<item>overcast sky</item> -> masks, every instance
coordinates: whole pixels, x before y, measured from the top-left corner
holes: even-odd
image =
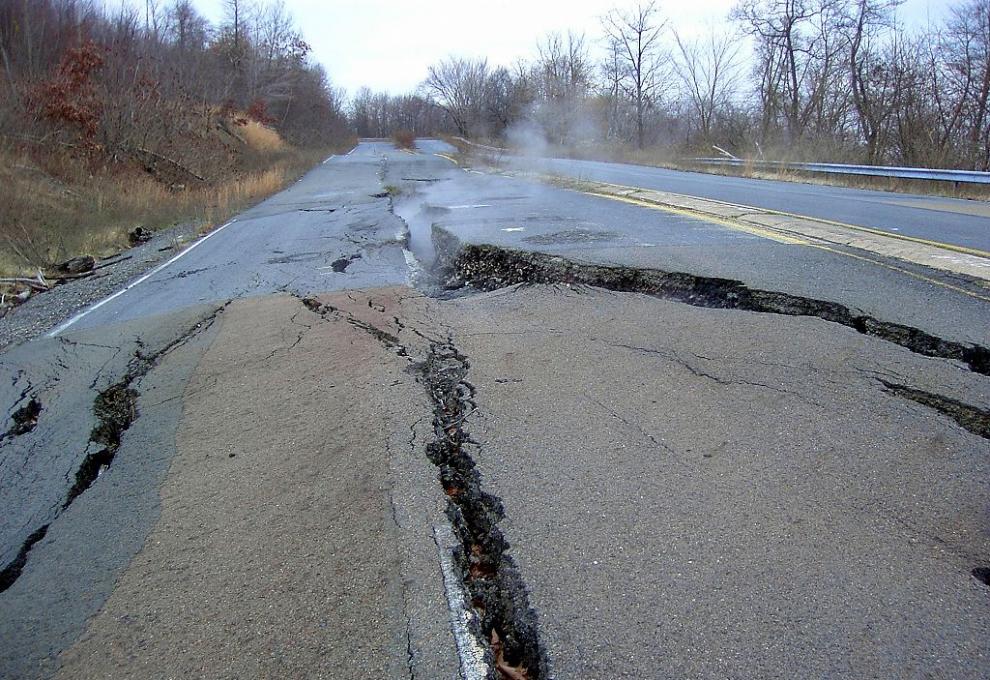
[[[429,65],[451,54],[470,57],[487,57],[491,63],[508,65],[522,57],[531,57],[538,39],[550,31],[583,31],[591,43],[601,34],[599,18],[613,6],[630,7],[636,3],[604,0],[403,0],[286,0],[286,5],[313,49],[314,58],[324,65],[333,83],[351,94],[363,85],[395,94],[413,90],[424,78]],[[657,3],[670,25],[683,34],[702,32],[707,25],[722,23],[736,0],[672,0]],[[898,15],[908,27],[943,17],[948,0],[905,0]],[[193,0],[203,13],[216,22],[222,15],[223,0]]]

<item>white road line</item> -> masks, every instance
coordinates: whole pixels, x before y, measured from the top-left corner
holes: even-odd
[[[131,289],[155,275],[180,259],[197,247],[235,222],[236,220],[231,221],[214,230],[156,268],[132,282],[122,289],[87,308],[46,334],[47,337],[55,337],[68,328],[92,312],[122,295]]]
[[[447,599],[450,620],[460,662],[462,675],[465,680],[483,680],[489,676],[489,667],[485,660],[485,652],[469,629],[473,613],[466,609],[466,597],[457,576],[449,548],[456,540],[449,525],[437,523],[433,527]]]
[[[413,286],[418,278],[422,275],[422,267],[413,253],[405,247],[402,250],[407,267],[407,284]]]
[[[508,227],[510,228],[505,228],[501,229],[502,231],[507,232],[521,232],[525,230],[525,228],[521,227]]]
[[[328,158],[323,161],[323,164],[325,164],[329,163],[332,159],[336,157],[336,156],[332,154]]]
[[[493,207],[489,204],[464,204],[466,205],[461,205],[445,206],[449,209],[465,209],[484,208]]]

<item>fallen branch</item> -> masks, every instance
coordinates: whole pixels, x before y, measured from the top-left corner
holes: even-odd
[[[24,285],[35,290],[42,291],[46,291],[50,289],[50,285],[45,281],[32,278],[16,277],[11,277],[7,278],[0,278],[0,284],[13,285],[17,284]]]
[[[207,179],[199,175],[175,160],[167,157],[145,148],[141,147],[136,147],[132,149],[132,153],[142,154],[151,158],[158,162],[162,162],[179,171],[183,174],[202,183],[207,183]]]
[[[115,265],[119,263],[128,260],[134,256],[128,255],[119,258],[119,259],[108,258],[100,264],[94,267],[94,271],[107,267]]]
[[[726,150],[718,146],[713,144],[712,148],[730,159],[734,160],[738,160],[737,157],[732,154]]]

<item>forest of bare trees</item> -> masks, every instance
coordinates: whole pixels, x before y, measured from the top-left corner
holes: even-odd
[[[652,148],[711,155],[715,145],[737,156],[990,169],[990,0],[954,0],[943,23],[906,31],[898,19],[899,0],[738,0],[725,23],[701,35],[684,36],[665,20],[660,3],[646,2],[614,10],[602,17],[599,35],[551,34],[540,41],[534,57],[507,68],[491,66],[486,60],[451,57],[432,66],[420,91],[446,112],[446,125],[461,134],[498,139],[520,126],[536,129],[548,142],[575,150],[615,147]]]
[[[102,4],[85,0],[0,0],[0,55],[4,78],[0,91],[0,133],[9,139],[40,140],[97,151],[108,161],[143,155],[142,149],[170,158],[189,156],[191,148],[212,142],[214,128],[226,125],[234,110],[271,125],[291,141],[314,143],[347,133],[340,96],[329,84],[321,67],[308,61],[309,48],[280,2],[248,7],[243,0],[227,0],[225,21],[216,27],[201,16],[189,0],[147,1],[145,11],[121,9],[109,14]],[[203,154],[189,162],[206,174],[213,162]]]
[[[202,17],[191,0],[144,0],[138,5],[117,5],[117,10],[98,0],[0,0],[0,198],[0,269],[6,272],[38,269],[78,252],[114,252],[136,225],[154,228],[185,222],[206,229],[247,204],[281,188],[292,177],[353,137],[342,93],[332,87],[322,67],[310,59],[310,49],[281,1],[223,0],[223,20],[215,24]]]

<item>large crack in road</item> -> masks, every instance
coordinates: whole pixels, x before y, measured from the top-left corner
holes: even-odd
[[[165,356],[211,326],[227,305],[228,301],[179,333],[163,346],[151,353],[142,352],[140,340],[123,376],[108,387],[98,392],[92,401],[92,411],[97,420],[84,447],[85,453],[69,482],[64,499],[49,520],[36,528],[27,536],[14,558],[0,569],[0,594],[12,587],[21,575],[28,562],[32,548],[46,537],[50,525],[98,480],[100,476],[111,466],[121,445],[121,438],[139,416],[139,401],[140,393],[136,387],[142,378],[154,369]],[[11,436],[23,435],[35,427],[41,411],[40,402],[33,397],[30,402],[15,413]],[[24,409],[29,409],[27,416],[21,416]]]
[[[966,391],[990,372],[990,348],[941,337],[939,332],[883,320],[884,313],[865,314],[851,305],[749,285],[739,280],[657,268],[598,264],[577,259],[484,243],[461,243],[453,231],[431,224],[435,257],[419,258],[432,264],[432,270],[417,271],[419,264],[406,252],[406,263],[414,274],[408,277],[430,301],[434,323],[422,324],[422,318],[411,319],[398,292],[398,305],[376,299],[376,288],[345,294],[356,307],[305,289],[292,291],[301,308],[290,297],[275,302],[290,307],[285,328],[252,329],[246,319],[253,303],[244,303],[241,320],[242,350],[256,331],[269,344],[259,350],[257,367],[282,360],[287,365],[300,350],[312,361],[320,361],[320,351],[346,355],[345,343],[360,345],[365,333],[374,352],[359,354],[368,362],[389,366],[390,379],[411,376],[404,383],[418,390],[413,378],[423,386],[429,404],[419,403],[413,413],[403,413],[400,419],[414,433],[409,445],[435,468],[437,485],[431,488],[453,530],[454,545],[436,539],[445,571],[449,565],[459,588],[447,588],[451,606],[463,606],[466,625],[483,657],[483,672],[491,678],[551,678],[557,665],[553,654],[571,657],[563,667],[574,670],[574,658],[599,653],[596,636],[586,637],[569,649],[568,609],[589,616],[578,590],[571,591],[574,570],[588,570],[579,577],[587,601],[609,597],[624,598],[627,577],[634,582],[634,575],[615,571],[602,582],[596,572],[605,562],[583,560],[585,551],[597,551],[615,563],[632,564],[648,571],[682,544],[689,544],[683,555],[656,573],[655,591],[667,598],[686,589],[672,578],[692,573],[695,553],[705,554],[712,539],[733,524],[744,535],[761,521],[768,521],[785,546],[789,540],[814,555],[818,545],[802,543],[807,533],[820,529],[827,540],[832,527],[804,525],[808,505],[854,482],[839,468],[847,448],[866,456],[858,438],[878,437],[885,423],[920,421],[910,432],[926,437],[921,424],[936,422],[930,437],[918,443],[901,438],[896,466],[933,464],[911,489],[917,499],[906,510],[896,493],[875,499],[872,475],[892,462],[881,455],[860,468],[866,491],[855,499],[871,510],[862,514],[871,523],[882,517],[911,535],[910,544],[931,543],[935,557],[926,554],[919,558],[919,573],[938,561],[944,592],[958,595],[958,584],[944,575],[965,562],[965,579],[979,590],[989,581],[985,555],[965,508],[946,520],[940,504],[938,511],[913,517],[909,514],[925,504],[933,481],[947,480],[946,496],[964,496],[966,472],[973,470],[972,441],[990,440],[990,410],[964,400],[971,395],[976,403],[985,396],[981,389]],[[125,434],[141,417],[142,381],[170,351],[210,327],[227,306],[227,302],[151,352],[145,354],[137,337],[138,350],[129,357],[125,349],[120,355],[126,370],[108,370],[101,380],[93,379],[88,395],[96,393],[89,406],[96,420],[77,466],[66,477],[66,490],[53,517],[24,538],[15,556],[0,572],[0,593],[13,586],[34,557],[44,563],[43,543],[32,557],[32,551],[52,527],[53,536],[60,525],[53,522],[78,499],[100,494],[87,495],[106,471],[127,464],[124,453],[114,465]],[[705,369],[683,359],[696,349],[687,341],[677,349],[662,328],[649,337],[633,338],[628,323],[607,341],[586,331],[587,317],[558,314],[545,285],[557,287],[561,307],[589,312],[593,307],[582,302],[594,297],[594,309],[603,309],[609,324],[627,314],[646,323],[648,316],[636,317],[627,308],[646,299],[653,305],[687,306],[670,314],[677,321],[704,324],[714,319],[712,313],[688,308],[767,314],[758,322],[741,313],[739,323],[760,338],[737,360],[748,368],[729,367],[727,353],[695,354]],[[770,344],[777,325],[795,328],[805,316],[814,340],[844,334],[834,324],[880,341],[861,353],[883,355],[884,365],[873,370],[850,366],[847,373],[821,379],[830,389],[810,395],[791,374],[812,375],[807,366],[766,361],[764,369],[775,377],[754,376],[748,363],[760,342]],[[279,263],[304,266],[328,274],[352,276],[359,269],[376,266],[369,254],[373,249],[398,246],[407,251],[414,240],[408,226],[390,241],[363,247],[360,252],[307,251],[280,258]],[[873,399],[881,418],[863,418],[874,430],[857,430],[844,439],[836,434],[834,441],[819,435],[829,427],[817,419],[836,418],[842,409],[830,407],[835,394],[855,382],[858,392],[843,403],[846,414]],[[29,384],[7,410],[12,423],[1,439],[12,440],[46,426],[50,404]],[[296,377],[307,399],[329,411],[326,404],[363,403],[367,387],[350,385],[350,393],[320,392],[335,388],[336,376],[322,375],[316,366],[307,374],[303,369]],[[684,642],[697,631],[680,631],[681,639],[667,633],[679,625],[676,617],[668,619],[665,598],[661,615],[656,615],[656,603],[629,601],[640,623],[657,618],[657,632],[630,631],[642,650],[642,639]],[[536,246],[610,241],[618,232],[574,229],[524,237],[523,242]],[[386,189],[370,194],[363,189],[361,195],[380,199],[374,209],[390,218],[396,214],[393,199],[404,188],[385,185],[396,169],[384,157],[377,165],[378,180]],[[748,435],[734,420],[748,414],[764,418],[768,455],[739,445],[732,437],[746,439]],[[696,593],[689,593],[690,605],[680,613],[689,618],[695,611],[694,597],[720,606],[724,603],[714,595],[723,585],[707,580],[709,574],[694,573]],[[416,642],[411,615],[406,611],[403,658],[410,677],[414,675],[423,643]],[[608,361],[623,372],[621,381],[598,375],[593,354],[611,348],[629,350]],[[531,337],[538,343],[547,342],[557,334],[570,337],[559,354],[542,352],[543,367],[533,365],[531,355],[542,349],[520,339]],[[847,519],[861,509],[844,507],[845,495],[838,493],[839,502],[823,511],[835,516],[814,519],[809,523],[845,521],[847,530],[856,525]],[[311,325],[297,322],[297,315],[305,317],[311,312],[325,321],[335,321],[338,330],[327,334],[341,344],[314,342],[312,336],[331,327],[318,321]],[[551,546],[567,549],[567,541],[578,536],[568,565],[551,564],[558,556],[548,553]],[[706,443],[705,427],[687,421],[708,419],[707,429],[726,431],[725,442]],[[286,413],[272,423],[293,422],[296,395],[288,390]],[[579,517],[555,517],[558,502],[566,508],[593,508]],[[707,566],[720,580],[723,554],[715,549]],[[694,535],[695,526],[706,526],[707,514],[723,516],[723,526],[710,522],[705,536]],[[403,172],[400,180],[422,186],[440,181]],[[721,536],[728,546],[724,559],[738,558],[736,536]],[[522,291],[501,297],[521,302],[498,307],[499,291],[510,287]],[[807,446],[790,442],[787,425],[805,434]],[[748,621],[746,613],[727,609],[726,624]],[[556,371],[589,370],[588,375],[561,377],[558,395]],[[605,630],[601,637],[615,645],[617,656],[629,650]],[[923,381],[905,367],[934,366]],[[417,440],[417,423],[430,423],[428,441]],[[609,537],[617,521],[619,534],[612,544],[598,540],[595,530]],[[345,213],[346,209],[313,207],[298,209],[304,212]],[[271,448],[288,458],[292,455],[291,446],[272,443]],[[625,518],[606,520],[605,512],[618,508],[628,514]],[[622,530],[638,537],[638,546],[623,545]],[[819,488],[802,475],[813,478],[823,472],[828,483]],[[251,454],[231,451],[222,460],[239,461]],[[680,391],[679,400],[667,394],[664,406],[655,406],[666,390]],[[686,642],[671,653],[690,657],[691,644]],[[734,506],[720,507],[724,497],[712,491],[724,488]],[[590,441],[573,440],[563,420]],[[759,567],[742,564],[741,572],[763,576]],[[403,520],[393,499],[391,519],[398,526]],[[684,369],[667,365],[660,371],[654,367],[657,356]],[[611,667],[597,659],[583,668],[600,670]],[[609,383],[612,392],[595,391],[598,378]],[[770,542],[756,544],[759,550],[785,549]],[[339,455],[336,442],[328,441],[325,454]],[[514,340],[493,339],[502,332],[520,338],[518,346]],[[544,328],[544,321],[556,317],[560,328]],[[890,554],[903,555],[896,535]],[[664,484],[674,485],[663,494],[648,495]],[[539,421],[545,412],[555,414],[560,420]],[[513,405],[513,394],[528,403],[523,408]],[[479,337],[492,335],[492,352]],[[871,450],[883,449],[883,441],[867,443]],[[580,342],[596,347],[585,357]],[[637,371],[651,379],[649,388],[645,376],[637,388]],[[884,590],[884,596],[897,598],[899,590]],[[736,448],[746,454],[733,459],[731,453]],[[705,498],[704,508],[694,506],[698,498]],[[660,511],[673,496],[680,500]],[[647,526],[661,514],[660,526]],[[203,269],[176,274],[180,279]],[[773,417],[788,424],[779,430]],[[244,419],[244,409],[229,416]],[[294,440],[295,434],[288,430],[283,439]],[[892,587],[886,584],[872,584],[878,590]],[[226,376],[218,371],[212,379],[223,380]],[[394,290],[381,296],[395,300]],[[379,345],[394,356],[383,357]],[[777,449],[794,449],[776,457]],[[733,489],[734,482],[752,488]],[[966,522],[956,533],[955,521]],[[698,604],[699,620],[703,620],[702,604]],[[642,295],[611,295],[602,291]],[[532,305],[534,311],[512,307]],[[315,457],[319,468],[327,459]],[[427,209],[420,218],[432,220]],[[326,266],[315,268],[315,261],[324,261]],[[582,452],[586,459],[568,458]],[[454,208],[490,207],[479,204]],[[689,676],[690,666],[678,668]],[[80,428],[78,437],[84,439],[86,430]],[[811,472],[802,467],[807,457]],[[620,666],[629,660],[613,658]],[[623,507],[628,488],[630,503]],[[559,396],[565,403],[549,403]],[[678,427],[690,434],[681,438]],[[365,228],[351,223],[346,229]],[[290,340],[282,345],[273,337]],[[733,517],[732,507],[743,508]],[[952,423],[938,424],[943,416]],[[964,439],[972,434],[983,440]],[[533,379],[547,381],[534,386]],[[538,514],[526,514],[536,506]],[[193,520],[194,537],[199,530]],[[787,372],[787,382],[778,379]],[[620,433],[610,440],[613,429]],[[257,487],[245,486],[252,494]],[[505,321],[509,330],[498,327]]]
[[[485,655],[485,664],[493,677],[514,680],[547,678],[547,655],[540,644],[536,613],[529,604],[525,583],[509,552],[509,543],[498,525],[505,515],[500,499],[484,490],[473,459],[465,447],[471,440],[465,422],[474,410],[474,388],[467,379],[469,359],[458,351],[452,339],[437,341],[411,327],[411,332],[429,343],[425,355],[418,357],[395,334],[310,296],[299,300],[308,309],[321,317],[341,320],[369,334],[389,350],[411,362],[410,367],[424,385],[433,405],[434,440],[425,445],[425,456],[438,468],[438,479],[447,500],[447,516],[459,541],[454,558],[467,599],[463,604],[473,612],[471,631]],[[381,314],[385,308],[377,308],[369,297],[367,307]],[[395,322],[402,331],[408,327],[395,316]]]
[[[500,499],[482,489],[480,477],[464,445],[471,441],[464,422],[475,407],[473,399],[474,388],[467,380],[469,361],[449,339],[443,343],[432,343],[426,361],[420,368],[434,407],[434,441],[427,445],[427,455],[438,468],[440,481],[448,500],[448,515],[460,540],[457,558],[462,580],[471,596],[471,605],[478,617],[476,634],[482,643],[487,643],[491,656],[489,662],[502,678],[547,678],[547,658],[540,644],[536,614],[529,604],[527,590],[517,566],[508,552],[509,544],[498,524],[506,516]]]
[[[974,344],[968,345],[938,337],[920,329],[881,320],[869,315],[859,313],[842,304],[795,295],[780,291],[754,289],[739,281],[656,269],[580,263],[563,257],[484,244],[461,244],[451,233],[441,229],[435,229],[434,234],[441,260],[440,270],[446,288],[457,289],[466,285],[485,291],[520,284],[547,283],[588,285],[615,291],[641,293],[672,300],[699,307],[726,309],[793,316],[810,316],[851,328],[860,333],[899,345],[924,356],[959,361],[975,372],[990,376],[990,348]]]

